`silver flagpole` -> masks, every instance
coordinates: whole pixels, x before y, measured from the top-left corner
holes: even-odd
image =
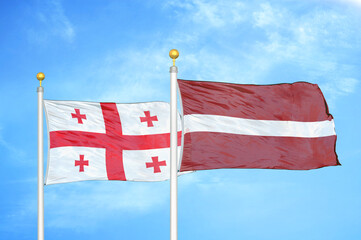
[[[43,148],[43,96],[44,90],[42,86],[41,85],[43,79],[44,81],[45,75],[41,72],[39,72],[36,77],[40,81],[40,85],[37,89],[38,97],[38,240],[44,240],[44,196],[43,167],[44,163]]]
[[[177,87],[176,89],[177,83],[177,77],[178,69],[175,65],[175,59],[179,56],[179,52],[175,49],[173,49],[169,52],[169,56],[173,59],[173,66],[170,67],[171,94],[170,95],[171,99],[170,110],[170,117],[171,121],[170,128],[171,126],[170,137],[170,183],[170,240],[177,240],[177,235],[178,237],[177,230],[177,178],[178,172],[177,165],[178,167],[177,160]]]

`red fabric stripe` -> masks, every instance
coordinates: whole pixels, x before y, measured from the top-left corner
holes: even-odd
[[[249,136],[233,134],[204,132],[185,133],[183,156],[181,170],[182,171],[200,170],[226,168],[247,168],[280,169],[305,170],[331,166],[340,165],[335,152],[335,146],[336,136],[313,138],[272,137],[256,136]]]
[[[104,119],[106,133],[107,135],[120,136],[122,135],[122,127],[117,107],[115,103],[100,103],[101,106]]]
[[[184,115],[193,114],[201,114],[220,115],[250,119],[269,120],[309,121],[307,122],[328,120],[332,119],[332,115],[329,114],[326,102],[321,91],[317,85],[304,82],[299,82],[291,84],[265,85],[248,85],[213,82],[194,81],[178,80],[180,90],[182,99]]]
[[[163,134],[145,135],[124,135],[115,137],[107,136],[106,134],[77,131],[54,131],[50,133],[50,148],[64,147],[69,146],[76,146],[102,148],[112,148],[116,150],[141,150],[161,148],[169,148],[170,144],[170,134],[168,133]],[[178,132],[178,146],[182,145],[181,144],[181,132]]]
[[[106,144],[105,145],[105,141],[107,138],[106,134],[101,133],[97,133],[77,131],[51,131],[53,132],[49,132],[50,144],[50,148],[65,147],[69,146],[86,147],[105,148]]]
[[[115,103],[100,103],[104,119],[106,134],[106,139],[104,139],[103,144],[106,144],[106,166],[108,178],[110,180],[121,180],[125,181],[126,179],[124,171],[122,145],[120,144],[119,137],[122,137],[122,127],[117,107]]]

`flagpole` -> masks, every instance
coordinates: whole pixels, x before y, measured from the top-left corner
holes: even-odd
[[[170,127],[171,127],[170,136],[170,155],[171,159],[170,164],[170,240],[177,240],[177,205],[177,180],[178,170],[177,165],[178,167],[177,160],[177,86],[177,77],[178,69],[175,65],[175,59],[179,56],[179,52],[175,49],[169,51],[169,55],[173,60],[173,66],[170,67],[170,77],[171,85],[170,89],[171,94],[170,95],[171,99],[170,110],[171,114],[170,115],[171,122]]]
[[[40,85],[37,89],[38,97],[38,240],[44,240],[44,190],[43,173],[44,169],[43,168],[44,164],[43,147],[43,96],[44,90],[42,86],[41,85],[43,79],[44,81],[45,75],[41,72],[39,72],[36,77],[40,81]]]

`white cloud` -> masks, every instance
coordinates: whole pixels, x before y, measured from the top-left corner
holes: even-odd
[[[102,79],[98,84],[102,85],[103,93],[98,97],[102,101],[133,102],[156,101],[164,101],[168,99],[168,94],[165,94],[164,89],[168,92],[169,72],[168,68],[171,64],[171,60],[168,55],[169,50],[157,45],[152,48],[136,50],[138,49],[121,50],[116,51],[105,56],[105,60],[101,60],[95,65],[98,65],[97,69],[92,78]]]
[[[4,148],[5,150],[8,154],[12,159],[16,159],[18,161],[24,161],[23,159],[25,158],[26,154],[23,150],[18,148],[11,144],[3,138],[2,133],[2,129],[0,126],[0,147]]]
[[[278,9],[273,9],[269,3],[262,3],[260,6],[261,9],[257,11],[253,12],[254,24],[257,27],[263,27],[271,25],[274,27],[279,25],[281,23],[283,16],[282,12],[278,11]]]
[[[49,38],[53,36],[59,37],[68,42],[73,42],[75,35],[75,30],[73,25],[70,21],[66,15],[60,0],[52,0],[40,4],[39,10],[36,13],[37,20],[40,22],[36,29],[31,27],[28,31],[29,36],[32,41],[38,42],[42,43],[48,41]]]
[[[323,8],[313,8],[309,11],[301,15],[299,15],[281,6],[275,6],[268,3],[260,5],[260,10],[256,10],[253,15],[256,27],[261,28],[268,40],[256,42],[256,50],[252,51],[252,55],[259,59],[264,59],[267,67],[264,71],[272,71],[277,68],[280,74],[288,69],[277,66],[285,65],[294,67],[294,72],[288,74],[293,74],[302,81],[308,81],[320,84],[322,89],[327,97],[328,102],[334,109],[339,98],[353,93],[358,84],[358,75],[357,66],[347,62],[343,56],[349,51],[349,58],[352,62],[352,55],[361,51],[361,33],[354,28],[361,23],[356,16],[345,14],[342,9],[331,8],[327,9]]]
[[[340,82],[339,87],[342,92],[346,94],[355,92],[355,89],[359,81],[353,78],[342,78]]]
[[[163,208],[169,200],[169,182],[154,182],[150,183],[134,182],[111,182],[107,181],[101,182],[95,182],[89,181],[67,184],[61,184],[46,186],[44,190],[45,216],[45,224],[46,228],[71,228],[81,232],[97,228],[99,223],[110,218],[115,218],[121,221],[125,219],[124,215],[133,217],[159,211],[159,208]],[[30,221],[29,218],[36,215],[36,199],[32,195],[27,197],[19,198],[16,210],[4,216],[4,220],[10,223],[15,228],[6,231],[15,231],[21,225],[26,224]]]
[[[99,222],[105,220],[110,217],[114,218],[114,212],[116,212],[120,219],[124,219],[124,215],[130,214],[134,216],[156,211],[167,202],[169,190],[169,186],[167,182],[151,183],[144,183],[138,182],[134,183],[128,182],[85,182],[81,183],[77,183],[49,186],[45,187],[45,208],[48,227],[63,228],[75,228],[86,232],[90,227],[95,228]],[[84,222],[88,222],[86,226],[83,225]]]
[[[236,24],[240,23],[244,21],[244,3],[236,1],[218,1],[196,0],[179,1],[173,0],[175,1],[168,1],[164,6],[167,8],[179,8],[186,12],[188,16],[187,19],[191,19],[195,23],[199,24],[206,27],[206,28],[213,27],[217,28],[224,27],[229,24]]]
[[[342,82],[346,71],[350,78],[357,79],[353,75],[356,71],[356,66],[351,65],[346,69],[346,64],[340,62],[338,51],[351,49],[361,51],[361,36],[355,28],[357,21],[354,17],[345,15],[341,10],[313,8],[300,14],[289,8],[265,2],[258,4],[229,1],[188,0],[186,1],[172,1],[164,4],[165,11],[171,10],[170,15],[176,14],[174,26],[160,42],[150,41],[146,49],[139,49],[119,50],[106,56],[107,61],[100,69],[99,77],[106,73],[106,78],[110,80],[112,87],[107,89],[101,98],[109,100],[132,101],[159,100],[159,96],[168,96],[168,69],[163,67],[170,63],[167,53],[172,46],[179,47],[181,56],[178,60],[179,78],[245,83],[271,83],[297,80],[314,82],[321,84],[326,81]],[[285,69],[279,66],[292,64],[294,71],[289,73],[290,79],[273,79],[276,70],[281,75]],[[335,99],[346,94],[353,94],[344,90],[342,95],[336,94]],[[252,30],[241,30],[250,25]],[[248,34],[253,34],[249,39]],[[230,39],[234,42],[229,43]]]
[[[356,92],[356,89],[359,83],[359,80],[352,78],[344,77],[340,77],[342,78],[332,79],[328,79],[330,80],[320,84],[320,87],[327,97],[327,100],[328,104],[331,108],[335,108],[336,106],[336,102],[339,97],[345,96],[353,93]]]
[[[342,3],[350,4],[354,6],[361,7],[361,0],[332,0],[330,1],[334,1]]]

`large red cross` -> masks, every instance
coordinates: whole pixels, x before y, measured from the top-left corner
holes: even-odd
[[[75,160],[75,166],[79,166],[79,172],[84,172],[84,166],[89,166],[89,162],[88,160],[84,160],[84,155],[80,155],[80,160]]]
[[[86,115],[84,114],[80,114],[80,109],[74,109],[75,111],[75,113],[71,113],[72,117],[73,118],[77,118],[79,124],[83,124],[83,123],[82,119],[86,119]]]
[[[157,116],[150,116],[150,111],[144,111],[145,117],[140,117],[141,122],[147,122],[147,126],[149,127],[153,127],[154,125],[153,126],[153,121],[158,121]]]
[[[148,168],[153,167],[154,169],[154,173],[158,173],[161,172],[160,167],[161,166],[166,166],[166,161],[160,161],[159,163],[158,158],[158,156],[154,157],[152,157],[152,162],[146,162],[146,168]]]
[[[68,146],[81,147],[105,148],[106,156],[106,165],[107,175],[109,180],[126,180],[123,163],[123,150],[145,150],[161,148],[170,148],[170,133],[147,135],[123,135],[121,123],[118,111],[115,103],[100,103],[104,119],[105,127],[105,133],[99,133],[79,131],[53,131],[49,133],[50,141],[50,148],[64,147]],[[181,143],[181,132],[178,132],[178,147]]]

